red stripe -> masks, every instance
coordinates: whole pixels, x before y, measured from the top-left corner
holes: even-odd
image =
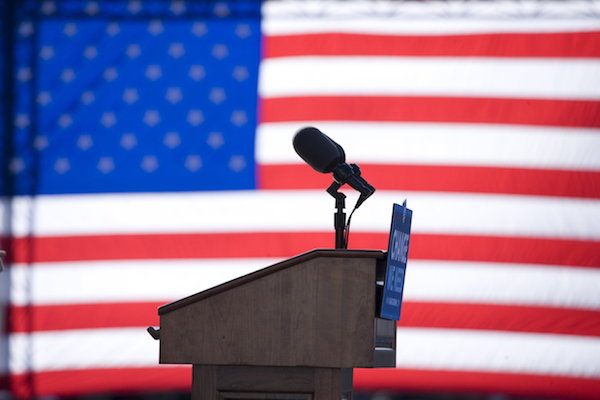
[[[270,36],[265,40],[265,54],[266,58],[315,55],[336,56],[466,56],[489,57],[600,57],[600,32],[571,32],[567,33],[537,33],[533,34],[521,33],[427,36],[404,35],[404,36],[334,33]]]
[[[154,259],[277,257],[291,257],[315,248],[335,248],[335,236],[333,232],[268,232],[246,233],[137,235],[115,235],[52,237],[39,237],[31,240],[34,249],[28,253],[28,239],[13,239],[12,259],[17,262],[45,262],[99,260]],[[416,259],[524,263],[591,267],[600,267],[600,242],[571,240],[507,237],[451,235],[411,234],[409,258]],[[385,233],[350,232],[349,249],[387,249],[389,235]]]
[[[600,101],[572,100],[515,99],[498,98],[438,97],[343,96],[319,96],[315,97],[290,97],[261,99],[261,122],[268,122],[343,120],[347,121],[430,122],[478,123],[513,124],[576,127],[600,127]]]
[[[190,392],[192,374],[190,366],[167,367],[158,366],[158,359],[156,368],[122,368],[48,371],[27,374],[11,375],[8,380],[11,393],[19,399],[29,399],[33,397],[54,396],[77,396],[102,393],[119,394],[144,393],[172,391]]]
[[[600,171],[585,171],[484,167],[413,165],[381,165],[360,163],[362,176],[378,190],[423,191],[512,194],[590,198],[600,199]],[[332,174],[319,174],[306,164],[278,165],[261,165],[258,171],[261,188],[270,190],[289,189],[325,189],[332,183]]]
[[[600,267],[600,242],[569,240],[507,237],[434,235],[420,234],[413,234],[410,241],[409,258],[418,259],[468,261],[475,261],[509,263],[517,263],[590,267]]]
[[[430,392],[441,392],[446,395],[450,392],[478,394],[483,393],[500,393],[515,396],[525,396],[537,398],[547,398],[569,400],[597,400],[600,392],[600,379],[588,378],[576,378],[546,375],[535,375],[498,373],[399,369],[354,369],[354,388],[355,392],[386,390],[404,392],[421,392],[425,389]]]
[[[403,301],[400,327],[412,327],[463,329],[545,333],[591,336],[600,337],[600,311],[543,307],[529,307],[523,306],[417,302]],[[159,326],[157,308],[169,302],[163,302],[60,305],[34,306],[30,307],[13,306],[9,307],[9,331],[14,333],[56,330]]]
[[[397,369],[363,369],[355,368],[354,373],[354,392],[377,391],[381,390],[423,392],[425,387],[427,392],[482,393],[502,393],[515,396],[558,398],[566,400],[597,400],[600,392],[600,379],[572,378],[568,377],[499,373]],[[95,393],[105,393],[120,394],[159,391],[180,391],[189,393],[191,386],[191,369],[187,366],[176,368],[130,368],[108,369],[69,370],[39,372],[31,375],[32,387],[28,385],[28,375],[12,375],[9,380],[9,386],[13,395],[20,399],[49,395],[62,396],[77,396]]]
[[[587,310],[545,307],[536,307],[505,305],[483,304],[433,303],[404,301],[402,305],[401,318],[397,326],[404,327],[414,327],[460,329],[486,330],[561,334],[591,336],[600,337],[600,310]]]

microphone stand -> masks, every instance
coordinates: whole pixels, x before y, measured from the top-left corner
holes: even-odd
[[[335,248],[338,249],[346,249],[347,245],[345,241],[344,235],[346,227],[346,215],[344,212],[345,204],[345,200],[346,196],[342,193],[338,192],[338,189],[344,184],[340,184],[335,181],[328,187],[327,191],[331,196],[335,198],[336,202],[336,212],[334,215],[335,239],[336,243]]]

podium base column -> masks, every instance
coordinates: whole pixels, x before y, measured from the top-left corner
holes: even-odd
[[[192,400],[337,400],[352,400],[353,368],[276,367],[272,366],[241,366],[199,365],[193,364]]]

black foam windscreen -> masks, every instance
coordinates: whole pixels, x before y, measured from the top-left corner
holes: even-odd
[[[341,146],[317,129],[313,127],[306,127],[297,132],[293,140],[294,149],[301,158],[314,169],[319,172],[324,173],[332,172],[335,167],[340,164],[345,162],[345,154]]]

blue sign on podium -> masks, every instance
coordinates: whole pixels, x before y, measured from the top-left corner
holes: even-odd
[[[393,320],[399,320],[400,316],[408,252],[412,217],[412,210],[406,208],[406,201],[403,205],[394,204],[393,208],[392,221],[389,241],[387,262],[381,308],[381,318]]]

